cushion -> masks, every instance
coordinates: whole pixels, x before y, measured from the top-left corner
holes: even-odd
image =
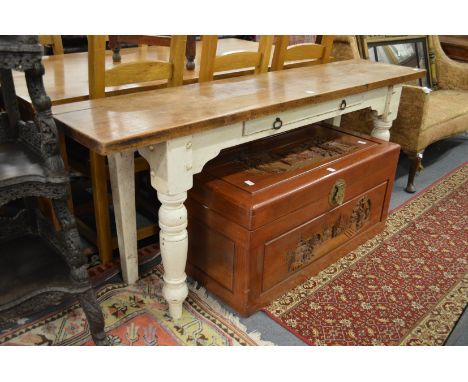
[[[468,114],[468,91],[448,90],[437,90],[430,93],[428,98],[426,108],[426,112],[423,118],[421,130],[423,131],[437,125],[444,123],[462,116]],[[468,125],[464,128],[468,130]],[[441,136],[446,134],[441,133]]]

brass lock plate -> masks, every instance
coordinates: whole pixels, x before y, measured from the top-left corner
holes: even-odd
[[[333,186],[330,192],[329,197],[329,201],[330,205],[334,206],[341,205],[343,202],[345,198],[346,183],[344,179],[338,179]]]

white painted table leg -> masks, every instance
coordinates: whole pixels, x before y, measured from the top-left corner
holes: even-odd
[[[187,193],[185,192],[174,195],[169,195],[158,192],[158,198],[162,204],[159,211],[160,241],[160,248],[165,272],[164,279],[163,295],[169,304],[169,313],[175,319],[181,318],[182,313],[182,305],[188,294],[185,269],[187,257],[188,244],[187,221],[187,211],[183,203],[187,197]]]
[[[395,86],[389,86],[387,90],[387,96],[385,102],[384,108],[379,110],[379,108],[373,109],[374,111],[372,116],[374,128],[370,134],[375,137],[386,141],[390,141],[390,130],[393,121],[397,116],[399,103],[401,95],[402,89],[402,85],[397,85]]]
[[[138,278],[138,262],[137,237],[135,196],[134,173],[134,153],[130,151],[111,155],[108,156],[111,185],[112,187],[113,202],[117,232],[123,278],[126,283],[131,284],[135,283]]]
[[[382,116],[373,115],[373,123],[374,127],[371,133],[371,135],[375,137],[383,140],[388,141],[390,140],[390,129],[392,125],[392,120],[388,121],[384,120]]]
[[[139,149],[140,154],[149,162],[151,170],[151,184],[158,194],[158,198],[162,204],[159,210],[160,242],[160,249],[165,272],[163,277],[164,281],[163,294],[169,305],[169,312],[173,319],[181,318],[183,303],[188,294],[185,271],[188,247],[187,218],[187,211],[184,205],[187,195],[187,191],[193,186],[193,177],[192,136],[187,136]]]

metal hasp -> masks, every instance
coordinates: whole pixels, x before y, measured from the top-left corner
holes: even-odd
[[[342,205],[345,197],[346,184],[345,180],[341,179],[338,179],[333,186],[330,192],[329,197],[329,201],[330,205],[335,206]]]

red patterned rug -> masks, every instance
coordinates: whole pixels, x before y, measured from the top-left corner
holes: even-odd
[[[384,231],[318,274],[276,300],[264,310],[269,316],[307,343],[318,345],[442,345],[450,333],[468,302],[468,165],[465,164],[437,183],[429,187],[390,215]]]

